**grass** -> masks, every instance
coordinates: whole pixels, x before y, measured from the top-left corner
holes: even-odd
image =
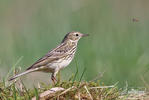
[[[148,80],[149,72],[149,47],[148,43],[149,43],[148,35],[149,30],[148,26],[149,24],[148,1],[140,0],[124,0],[121,2],[118,0],[110,1],[112,0],[93,0],[95,1],[85,0],[82,1],[78,0],[75,1],[71,0],[49,0],[45,1],[41,0],[39,2],[29,1],[31,0],[20,1],[16,0],[12,2],[12,0],[0,0],[0,41],[1,48],[0,51],[0,76],[4,77],[7,73],[8,69],[12,68],[12,65],[15,64],[19,57],[23,56],[23,61],[18,65],[25,69],[38,59],[44,55],[50,50],[58,45],[61,41],[66,33],[72,31],[79,31],[83,33],[87,33],[91,35],[90,36],[79,41],[77,53],[78,56],[76,56],[79,62],[87,68],[85,79],[88,81],[92,79],[99,73],[105,71],[103,80],[105,84],[112,84],[119,81],[119,86],[124,87],[126,80],[129,85],[138,87],[139,86],[143,86],[143,82],[140,79],[140,75],[144,74],[145,79],[149,84],[149,78]],[[75,71],[75,65],[74,60],[69,68],[64,71],[70,73]],[[132,20],[134,17],[140,20],[137,22],[133,22]],[[79,68],[79,70],[83,71],[83,69]]]
[[[19,87],[15,85],[19,83],[15,83],[10,86],[5,88],[3,82],[0,83],[0,100],[32,100],[30,99],[34,97],[37,99],[35,100],[39,100],[40,97],[39,94],[51,89],[52,88],[56,87],[60,87],[64,89],[63,91],[53,94],[51,95],[53,96],[43,97],[41,98],[46,98],[54,100],[58,98],[61,100],[68,99],[77,100],[81,99],[92,100],[98,100],[102,98],[104,99],[102,100],[115,100],[119,98],[120,93],[117,87],[116,86],[110,87],[105,87],[101,86],[100,82],[80,82],[69,80],[71,81],[66,81],[60,82],[55,85],[50,85],[52,84],[46,85],[43,83],[40,84],[40,88],[35,87],[32,89],[25,89],[27,88],[23,85],[23,89],[21,91],[20,87]],[[24,83],[22,81],[21,83],[22,85]]]
[[[148,100],[149,98],[148,92],[144,90],[134,89],[128,90],[128,85],[124,90],[119,88],[118,87],[118,81],[116,84],[109,86],[105,86],[100,80],[88,81],[83,81],[82,78],[83,77],[86,70],[86,68],[85,67],[78,81],[76,80],[75,79],[77,75],[78,71],[76,71],[76,74],[71,76],[68,81],[60,81],[60,80],[55,84],[49,84],[39,83],[37,87],[33,86],[35,88],[29,89],[28,89],[20,78],[11,83],[8,84],[5,80],[1,81],[0,82],[0,100],[50,100],[69,100],[67,99],[76,100],[83,100],[81,99],[90,100],[132,100],[132,99],[136,100],[142,100],[142,98],[144,98],[143,100]]]
[[[85,100],[133,100],[148,100],[149,98],[149,96],[147,92],[146,91],[142,91],[135,89],[134,89],[130,91],[124,93],[126,94],[122,94],[123,91],[117,87],[117,83],[113,85],[109,86],[105,86],[104,84],[99,81],[92,81],[88,82],[84,81],[73,81],[73,80],[72,76],[71,79],[68,81],[64,81],[60,82],[60,81],[56,84],[48,84],[40,83],[38,86],[31,89],[27,89],[23,82],[18,80],[17,82],[12,84],[9,86],[5,86],[4,82],[0,82],[0,100],[70,100],[80,100],[84,99]]]

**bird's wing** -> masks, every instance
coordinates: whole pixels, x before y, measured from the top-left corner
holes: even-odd
[[[67,44],[63,43],[61,44],[57,47],[54,49],[50,51],[44,56],[37,61],[31,66],[26,70],[37,68],[40,68],[42,66],[46,66],[46,65],[55,61],[66,56],[67,56],[68,53],[67,53],[70,49],[70,48]]]

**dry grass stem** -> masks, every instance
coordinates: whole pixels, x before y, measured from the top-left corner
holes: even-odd
[[[84,87],[89,95],[89,97],[92,99],[90,100],[94,100],[93,99],[89,91],[85,85]]]

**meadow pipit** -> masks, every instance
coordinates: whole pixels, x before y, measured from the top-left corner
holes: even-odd
[[[66,35],[62,41],[60,45],[59,45],[54,49],[50,51],[44,56],[37,61],[31,66],[29,68],[28,67],[26,71],[16,75],[9,79],[9,81],[10,81],[16,78],[29,73],[37,71],[49,72],[52,73],[51,78],[54,83],[55,83],[56,79],[56,75],[59,71],[60,70],[64,68],[69,65],[72,60],[74,57],[75,52],[76,52],[78,41],[83,37],[88,36],[88,34],[83,34],[79,32],[70,32],[67,34]]]

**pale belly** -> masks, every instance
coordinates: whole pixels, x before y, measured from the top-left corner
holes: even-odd
[[[59,68],[57,69],[62,69],[69,65],[71,62],[73,58],[69,57],[71,58],[69,58],[65,60],[59,60],[53,63],[48,65],[48,66],[50,69],[54,69]]]
[[[64,60],[60,63],[57,65],[61,68],[60,69],[64,68],[70,64],[72,60],[73,59],[67,59],[69,60]]]

